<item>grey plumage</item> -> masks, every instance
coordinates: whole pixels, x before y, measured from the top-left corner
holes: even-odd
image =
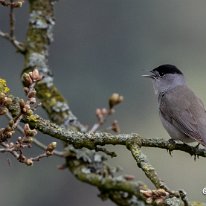
[[[151,71],[154,74],[145,76],[152,78],[154,88],[158,97],[158,101],[160,118],[164,127],[167,131],[171,138],[187,143],[191,142],[196,141],[206,146],[206,112],[204,106],[202,102],[186,84],[184,77],[181,71],[176,68],[175,66],[171,65],[162,65]],[[170,67],[168,72],[168,66]]]
[[[185,85],[178,86],[165,92],[159,99],[159,110],[161,118],[163,125],[170,135],[173,135],[172,138],[181,140],[184,142],[192,142],[193,139],[204,145],[205,145],[206,141],[206,115],[205,110],[202,103],[198,97]],[[170,124],[181,133],[175,135],[175,131],[169,132],[170,129],[166,126],[164,121],[166,121]],[[175,95],[178,98],[174,98]]]

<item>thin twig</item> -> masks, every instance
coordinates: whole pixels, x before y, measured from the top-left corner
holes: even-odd
[[[9,148],[7,144],[3,142],[1,142],[0,145],[4,147],[3,149],[2,147],[0,151],[3,152],[8,152],[11,153],[17,160],[19,157],[19,156],[18,152],[15,151]]]
[[[0,36],[10,41],[13,45],[19,52],[24,53],[25,51],[25,47],[22,42],[17,41],[14,34],[15,30],[15,23],[14,8],[20,7],[24,2],[25,1],[18,1],[14,2],[13,0],[10,0],[10,2],[5,2],[7,1],[0,0],[0,4],[4,5],[5,6],[10,6],[9,19],[10,29],[9,33],[7,33],[0,31]]]
[[[22,156],[22,152],[20,150],[17,152],[14,147],[9,147],[9,145],[3,142],[1,143],[0,144],[3,148],[0,148],[0,151],[1,153],[8,152],[14,156],[18,161],[24,163],[28,166],[32,165],[34,161],[39,161],[43,158],[51,156],[52,155],[48,155],[46,152],[39,155],[35,157],[27,158],[26,158]]]
[[[98,123],[95,123],[89,131],[91,133],[92,133],[98,130],[98,129],[102,124],[101,125],[98,121]]]
[[[15,22],[14,9],[11,5],[10,7],[9,19],[10,23],[10,33],[9,33],[11,38],[13,39],[14,38],[15,26]],[[13,0],[10,0],[10,4],[12,5],[13,4]]]
[[[41,154],[35,157],[29,158],[33,161],[39,161],[44,158],[49,156],[45,153],[44,153],[42,154]]]
[[[97,152],[102,152],[108,155],[109,157],[110,155],[113,159],[113,157],[117,157],[117,154],[116,153],[112,151],[112,152],[107,150],[106,148],[96,147],[95,150]]]
[[[97,110],[96,108],[96,114],[98,122],[94,124],[88,132],[91,133],[93,133],[97,131],[107,120],[115,111],[114,109],[110,109],[102,108],[103,109],[98,108]]]
[[[35,145],[44,150],[46,150],[47,146],[35,138],[34,137],[32,142],[35,144]],[[64,152],[62,151],[54,150],[53,153],[53,155],[61,157],[64,157]]]
[[[25,53],[26,49],[25,50],[25,45],[23,43],[16,40],[14,36],[13,39],[9,34],[4,32],[0,31],[0,36],[6,39],[12,43],[12,44],[17,50],[18,51],[23,54]]]
[[[9,6],[15,8],[17,8],[22,7],[22,6],[24,2],[24,0],[19,0],[15,2],[11,1],[13,2],[9,1],[11,2],[7,2],[6,0],[0,0],[0,4],[3,6]]]
[[[44,144],[35,138],[32,139],[32,143],[33,143],[38,147],[44,150],[44,152],[47,148],[47,145]],[[53,152],[53,156],[54,155],[61,157],[64,157],[64,152],[56,150],[54,150]],[[18,123],[16,127],[19,132],[24,135],[24,130]],[[10,115],[7,111],[6,116],[9,120],[12,120],[13,119],[11,115]],[[1,149],[0,151],[1,153]]]

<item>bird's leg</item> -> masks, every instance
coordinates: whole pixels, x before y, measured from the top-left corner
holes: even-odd
[[[171,138],[168,140],[169,144],[173,145],[176,144],[175,140]],[[168,151],[170,155],[171,157],[172,155],[172,149],[168,149]]]
[[[194,148],[196,154],[196,150],[198,150],[200,145],[200,143],[198,143]],[[198,156],[198,158],[200,157],[195,154],[194,155],[194,158],[195,162]]]
[[[198,143],[195,147],[195,149],[199,149],[200,143]]]
[[[167,141],[171,144],[176,144],[176,141],[172,138],[171,138]]]

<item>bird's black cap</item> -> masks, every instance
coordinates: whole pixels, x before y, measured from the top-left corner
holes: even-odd
[[[151,71],[153,73],[157,73],[161,76],[165,75],[166,74],[179,74],[183,75],[183,74],[176,66],[168,64],[163,64],[165,65],[160,65],[160,66],[156,68]]]

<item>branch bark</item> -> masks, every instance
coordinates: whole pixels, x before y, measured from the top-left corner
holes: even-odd
[[[49,46],[53,40],[53,28],[55,24],[54,17],[54,1],[48,0],[29,0],[30,9],[29,26],[27,31],[26,42],[26,52],[24,56],[24,68],[22,73],[32,70],[37,67],[40,72],[44,77],[43,81],[37,85],[36,89],[37,91],[37,95],[41,102],[43,107],[46,111],[50,119],[60,125],[73,126],[81,131],[85,131],[86,129],[77,119],[77,117],[73,114],[68,105],[67,102],[60,92],[56,87],[53,82],[53,78],[52,73],[48,66],[48,60]]]
[[[140,135],[135,133],[129,134],[115,134],[99,132],[93,133],[84,133],[72,130],[67,130],[63,127],[59,126],[56,124],[42,118],[36,114],[33,114],[29,116],[24,116],[24,121],[34,128],[37,129],[43,133],[49,135],[72,145],[76,148],[82,148],[84,147],[90,149],[95,149],[98,145],[102,146],[110,144],[113,145],[123,145],[127,146],[131,150],[136,149],[132,148],[136,145],[140,147],[151,147],[165,149],[171,152],[177,150],[185,152],[191,155],[197,156],[206,157],[206,149],[192,146],[182,143],[177,143],[169,141],[159,138],[149,139],[141,137]],[[13,116],[18,114],[20,108],[18,103],[19,99],[17,98],[13,98],[13,103],[9,109]]]

